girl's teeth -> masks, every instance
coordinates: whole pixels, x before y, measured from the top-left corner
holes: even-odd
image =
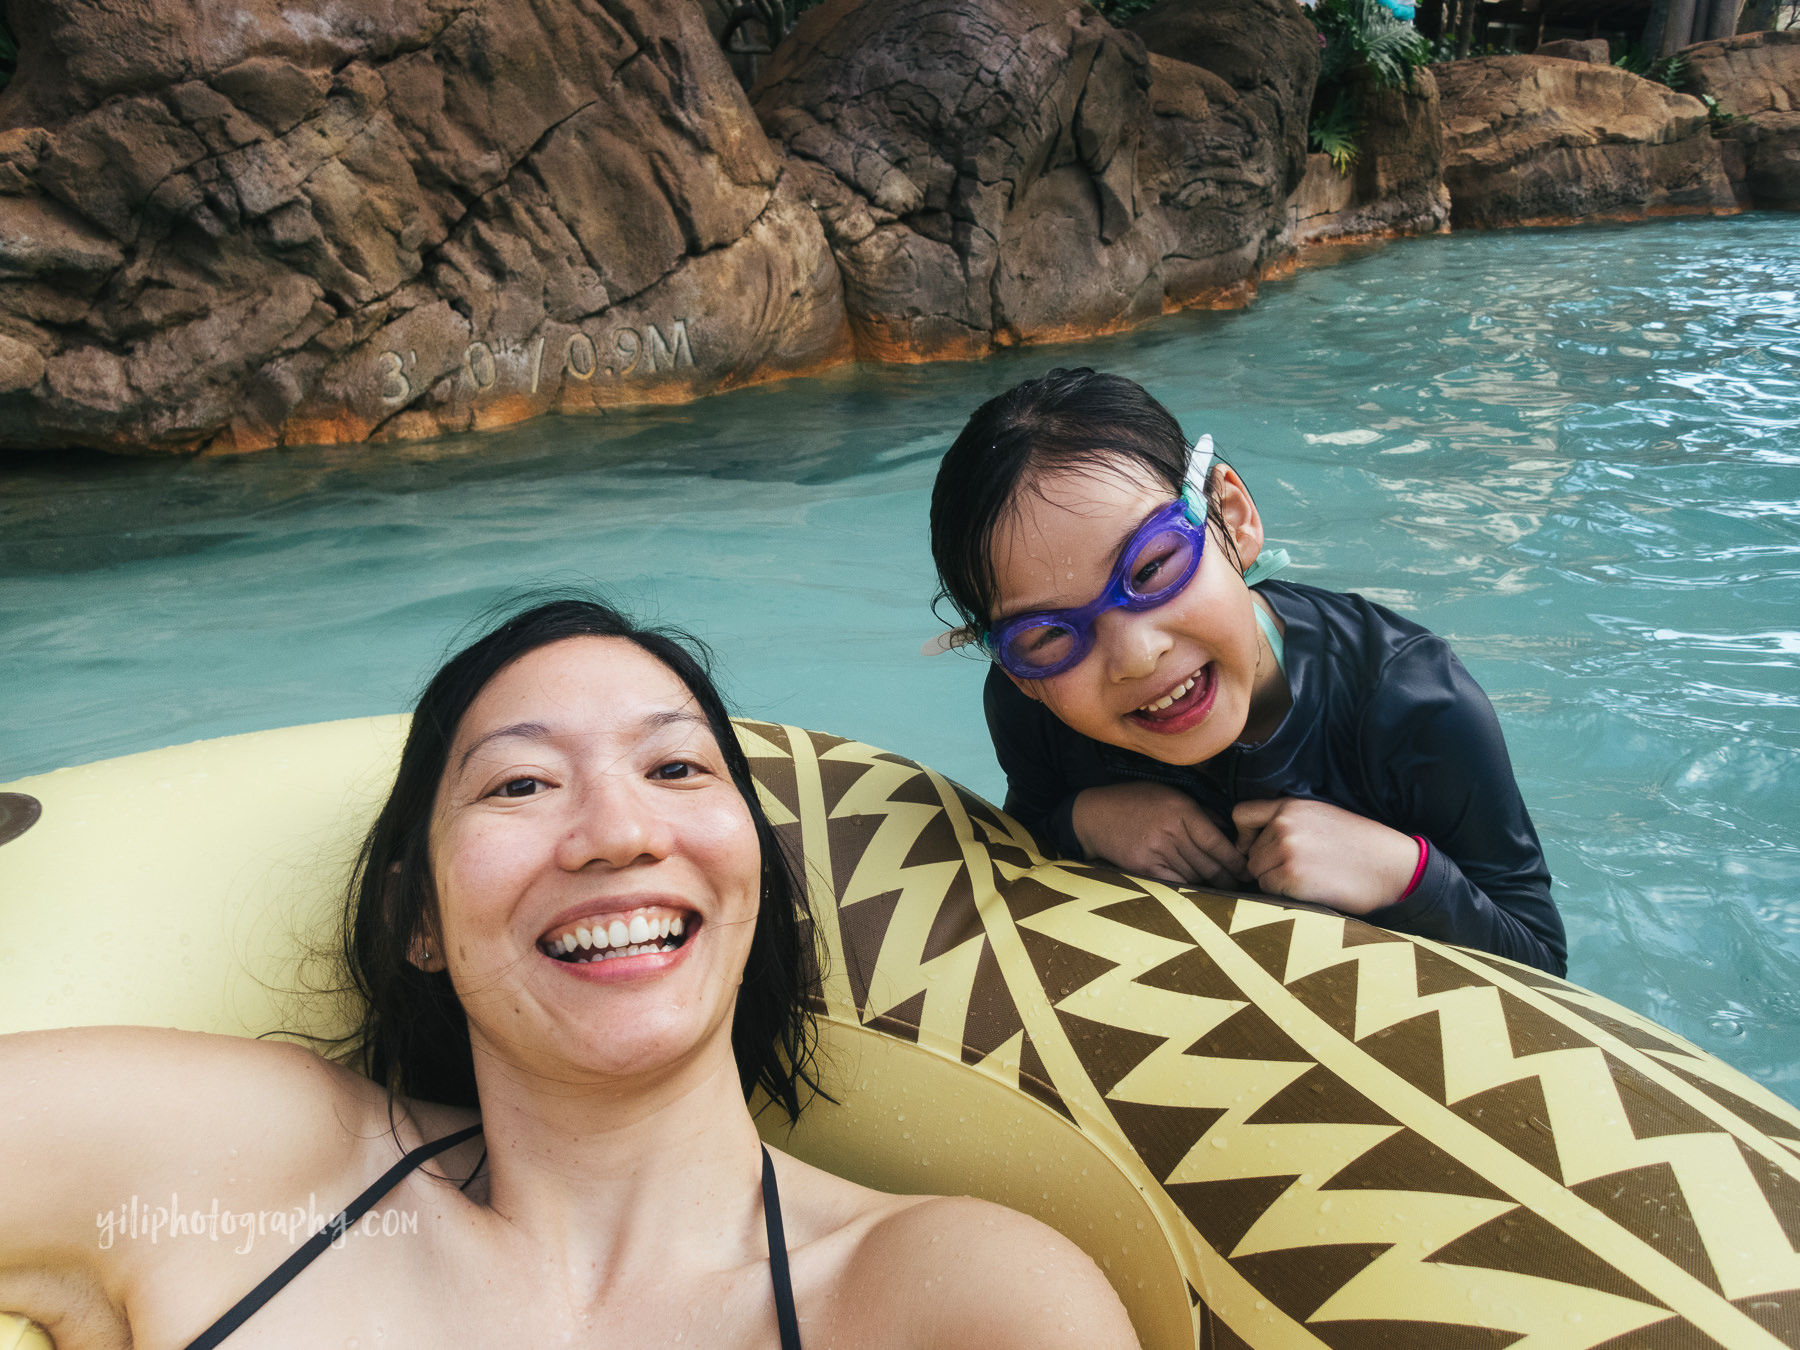
[[[609,926],[607,931],[609,940],[613,947],[622,947],[628,945],[630,938],[628,926],[623,920],[615,919]]]
[[[1167,708],[1191,691],[1195,684],[1195,678],[1191,677],[1181,685],[1161,699],[1143,706],[1139,711],[1152,712],[1157,712]]]
[[[646,942],[651,934],[647,920],[641,915],[633,917],[629,922],[628,931],[629,940],[634,945],[640,945]]]
[[[594,946],[591,932],[585,928],[576,928],[574,936],[580,947],[585,949]]]

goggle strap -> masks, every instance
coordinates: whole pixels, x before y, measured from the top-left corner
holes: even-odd
[[[1204,434],[1195,441],[1191,451],[1183,495],[1191,504],[1200,505],[1204,504],[1207,478],[1215,455],[1213,439],[1210,434]]]

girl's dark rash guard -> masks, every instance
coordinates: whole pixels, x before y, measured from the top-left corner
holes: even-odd
[[[1484,950],[1561,976],[1566,971],[1566,938],[1539,840],[1519,791],[1498,720],[1486,695],[1441,638],[1363,597],[1270,580],[1257,588],[1284,624],[1285,664],[1293,705],[1274,734],[1259,746],[1236,745],[1198,766],[1171,765],[1082,736],[1016,688],[997,666],[988,675],[983,697],[992,740],[1008,782],[1006,810],[1065,858],[1086,856],[1071,826],[1074,798],[1087,788],[1128,781],[1171,783],[1191,796],[1232,838],[1231,810],[1239,801],[1293,797],[1325,801],[1429,842],[1427,869],[1408,898],[1363,917],[1384,928]]]

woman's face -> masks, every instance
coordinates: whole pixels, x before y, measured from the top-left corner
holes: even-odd
[[[697,1052],[729,1055],[732,1015],[758,912],[762,860],[755,828],[700,706],[682,681],[656,658],[625,639],[580,636],[520,656],[491,680],[462,717],[438,791],[429,838],[437,902],[430,965],[450,970],[477,1051],[563,1079],[618,1076],[672,1065]]]
[[[1269,692],[1273,663],[1264,655],[1248,589],[1216,531],[1211,528],[1200,568],[1184,590],[1157,608],[1136,612],[1113,608],[1096,619],[1094,647],[1079,665],[1045,680],[1009,679],[1073,729],[1093,739],[1173,764],[1193,764],[1212,757],[1243,736],[1248,721]],[[994,538],[999,604],[992,622],[1031,612],[1082,606],[1104,590],[1122,548],[1149,515],[1172,500],[1167,487],[1137,465],[1126,462],[1099,471],[1072,469],[1047,475],[1022,488]],[[1246,566],[1256,555],[1262,540],[1260,518],[1236,474],[1222,466],[1215,472],[1214,491]]]

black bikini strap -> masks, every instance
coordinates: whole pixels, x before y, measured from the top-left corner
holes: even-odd
[[[333,1242],[346,1233],[406,1175],[431,1158],[475,1136],[481,1129],[480,1123],[409,1151],[363,1192],[352,1203],[314,1235],[188,1346],[186,1350],[212,1350],[245,1322]]]
[[[787,1250],[774,1167],[768,1150],[763,1147],[762,1192],[773,1287],[780,1341],[780,1350],[802,1350],[790,1276]]]

